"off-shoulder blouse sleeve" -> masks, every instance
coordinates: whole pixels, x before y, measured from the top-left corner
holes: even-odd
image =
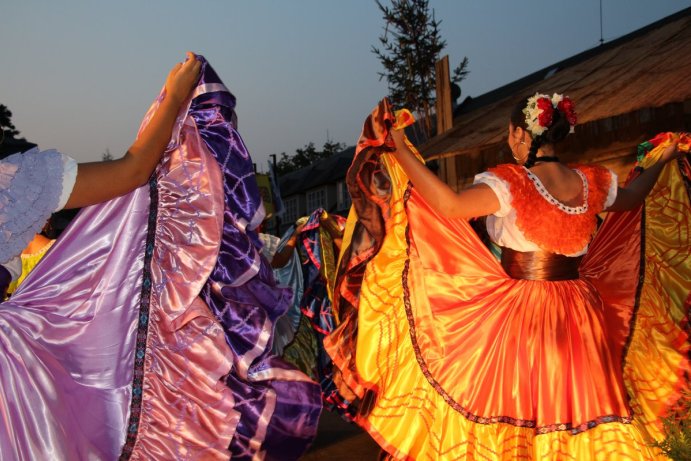
[[[491,172],[485,172],[475,175],[473,184],[485,184],[490,187],[497,197],[500,204],[500,209],[494,213],[494,216],[501,217],[507,216],[511,210],[511,194],[508,183],[503,180]]]
[[[604,207],[605,210],[613,204],[616,199],[618,190],[618,175],[611,170],[609,170],[610,175],[611,175],[609,187],[607,197],[605,200]]]
[[[23,154],[15,154],[0,161],[0,264],[9,263],[18,255],[41,229],[52,213],[62,208],[67,201],[76,181],[77,165],[73,159],[55,150],[41,151],[33,149]]]

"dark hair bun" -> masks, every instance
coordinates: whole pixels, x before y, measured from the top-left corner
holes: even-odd
[[[560,110],[554,108],[552,123],[549,127],[543,134],[544,143],[549,144],[554,144],[559,142],[566,138],[566,137],[570,132],[571,127],[567,118]]]

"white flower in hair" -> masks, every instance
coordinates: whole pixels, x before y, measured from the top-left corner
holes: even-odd
[[[525,120],[527,129],[534,137],[542,135],[548,128],[551,125],[554,107],[549,96],[541,93],[537,93],[528,99],[527,104],[523,111],[526,117]]]

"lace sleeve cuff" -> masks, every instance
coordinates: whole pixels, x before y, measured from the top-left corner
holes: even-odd
[[[498,217],[505,217],[511,210],[511,194],[507,183],[491,172],[483,172],[475,176],[473,184],[484,184],[490,187],[497,197],[500,204],[500,209],[493,214]]]
[[[62,185],[62,190],[58,205],[54,211],[58,211],[64,208],[73,190],[76,180],[78,167],[76,161],[72,158],[66,155],[62,155],[63,172]]]

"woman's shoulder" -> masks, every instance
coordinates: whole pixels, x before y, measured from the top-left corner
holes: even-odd
[[[609,177],[612,173],[611,170],[604,166],[596,164],[590,164],[574,163],[567,165],[572,169],[580,171],[585,174],[590,175],[594,177],[599,176]]]
[[[525,168],[521,165],[510,163],[500,164],[493,167],[487,169],[487,172],[500,176],[505,175],[510,175],[525,176]]]
[[[618,179],[616,174],[611,170],[601,165],[593,164],[574,164],[569,166],[573,169],[582,173],[587,182],[588,188],[588,205],[599,212],[606,208],[606,204],[613,188],[616,189]]]
[[[500,205],[500,209],[494,215],[498,217],[506,216],[510,212],[513,193],[512,192],[520,181],[521,174],[526,175],[521,172],[522,166],[507,164],[496,166],[476,175],[473,180],[474,185],[483,184],[489,187],[495,193]]]

